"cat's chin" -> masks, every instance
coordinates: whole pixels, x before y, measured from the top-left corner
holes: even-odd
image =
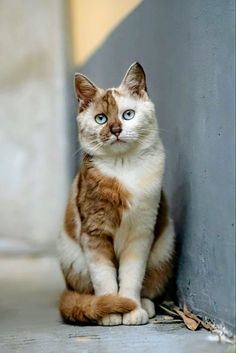
[[[109,146],[109,151],[110,151],[115,154],[119,154],[122,153],[122,154],[128,151],[130,148],[129,144],[126,141],[122,140],[115,140],[117,141],[113,141]]]

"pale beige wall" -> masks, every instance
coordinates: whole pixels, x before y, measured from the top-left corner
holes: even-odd
[[[61,216],[67,194],[68,182],[68,162],[67,124],[65,94],[65,78],[64,27],[64,2],[60,0],[48,0],[32,1],[26,0],[16,1],[0,0],[0,41],[1,45],[0,66],[0,160],[0,213],[1,217],[0,228],[0,249],[2,240],[20,239],[31,243],[45,246],[54,241],[60,228]]]
[[[142,1],[140,0],[70,0],[71,26],[73,41],[73,56],[75,64],[83,64],[88,58],[101,44],[109,34],[122,20],[125,17]]]

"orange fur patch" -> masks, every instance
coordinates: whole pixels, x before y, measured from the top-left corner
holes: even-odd
[[[101,262],[110,264],[112,266],[117,266],[117,262],[114,251],[113,242],[113,233],[120,225],[123,211],[128,208],[129,202],[131,195],[116,179],[104,176],[95,168],[89,156],[85,156],[82,164],[80,173],[74,186],[66,209],[64,224],[64,228],[66,232],[74,241],[78,241],[77,236],[77,230],[76,217],[79,217],[81,224],[81,242],[94,252],[96,259]],[[79,275],[77,275],[72,268],[68,271],[64,272],[64,275],[68,288],[76,290],[81,293],[91,293],[93,289],[89,278],[83,278]]]
[[[79,111],[81,112],[85,110],[89,105],[93,99],[97,92],[97,87],[94,86],[85,76],[81,74],[77,74],[76,76],[75,74],[75,88],[76,94],[79,100]]]
[[[108,123],[101,129],[100,134],[101,141],[105,142],[104,141],[108,140],[111,135],[111,131],[112,127],[118,127],[122,128],[122,124],[119,118],[118,117],[118,107],[111,90],[107,90],[105,94],[101,97],[95,97],[94,102],[94,106],[96,114],[103,113],[108,117]]]
[[[63,272],[66,284],[68,289],[77,291],[79,293],[90,294],[94,294],[94,291],[93,286],[91,281],[90,276],[83,276],[82,274],[78,274],[72,267],[68,270],[63,270]]]
[[[131,195],[118,181],[116,178],[108,177],[101,174],[92,162],[91,157],[85,156],[79,179],[79,191],[77,197],[77,203],[82,225],[82,232],[92,236],[112,236],[113,231],[120,225],[123,211],[127,209]]]
[[[167,287],[167,285],[172,277],[173,273],[173,260],[171,259],[172,260],[165,263],[160,267],[152,268],[147,268],[143,283],[143,285],[141,295],[148,298],[153,299],[160,297],[165,291]]]
[[[67,204],[64,220],[64,227],[65,231],[71,238],[76,239],[76,216],[75,214],[76,210],[75,205],[72,198],[70,198]]]
[[[110,314],[117,313],[123,314],[134,310],[136,306],[135,302],[130,299],[126,298],[119,297],[115,295],[93,296],[95,295],[82,294],[72,291],[65,291],[62,295],[60,300],[59,307],[60,312],[64,320],[73,323],[78,322],[82,322],[97,321],[106,316]]]
[[[142,296],[152,299],[159,297],[163,294],[169,282],[173,275],[174,261],[172,257],[171,260],[165,262],[159,267],[155,267],[149,268],[147,267],[146,273],[144,279],[142,291]],[[154,247],[157,241],[163,236],[165,230],[169,223],[169,217],[168,206],[165,194],[162,189],[161,195],[155,227],[154,232],[154,239],[151,251]]]

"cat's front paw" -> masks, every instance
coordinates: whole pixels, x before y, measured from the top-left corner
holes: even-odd
[[[102,326],[114,326],[121,325],[122,323],[122,315],[118,314],[112,314],[105,316],[105,317],[98,321],[98,324]]]
[[[130,312],[123,315],[123,324],[126,325],[140,325],[148,323],[149,320],[147,312],[143,309],[139,307]]]

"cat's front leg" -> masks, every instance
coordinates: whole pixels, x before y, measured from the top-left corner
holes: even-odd
[[[123,324],[128,325],[135,325],[146,324],[148,321],[148,313],[142,308],[141,301],[141,290],[149,253],[153,238],[153,235],[148,233],[148,234],[137,235],[132,238],[129,242],[126,247],[122,252],[120,256],[119,277],[119,295],[133,299],[137,304],[137,308],[129,313],[123,315]]]
[[[103,237],[90,236],[86,234],[83,234],[83,246],[89,269],[90,275],[94,289],[95,295],[116,294],[118,293],[117,272],[115,264],[115,256],[113,247],[111,239],[105,236]],[[114,325],[120,325],[122,322],[122,316],[119,314],[112,314],[106,316],[99,321],[98,324],[107,326]]]

